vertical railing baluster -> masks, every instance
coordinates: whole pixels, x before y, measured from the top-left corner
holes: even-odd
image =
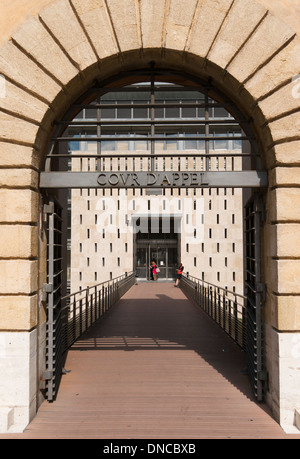
[[[182,289],[186,291],[189,297],[194,300],[244,351],[245,349],[245,335],[247,327],[247,316],[246,312],[247,304],[245,296],[213,284],[207,282],[202,279],[193,278],[192,276],[183,275],[180,285]]]
[[[85,290],[76,292],[61,298],[61,300],[66,302],[69,306],[63,332],[65,334],[66,346],[70,347],[76,339],[81,336],[84,332],[107,312],[118,300],[135,282],[135,273],[131,272],[117,278],[102,283],[92,287],[88,286]]]

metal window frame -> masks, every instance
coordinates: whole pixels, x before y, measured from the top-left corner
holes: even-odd
[[[210,172],[210,161],[212,157],[220,156],[220,151],[210,150],[210,143],[223,140],[232,141],[238,140],[251,142],[251,153],[223,152],[221,156],[249,158],[252,165],[251,170],[246,170],[242,180],[244,186],[256,188],[267,185],[268,179],[266,171],[262,170],[260,154],[251,125],[251,120],[247,119],[230,100],[213,85],[212,81],[204,82],[190,75],[179,72],[162,69],[157,69],[153,64],[147,69],[138,70],[134,72],[124,72],[113,79],[97,84],[78,99],[61,120],[54,122],[55,128],[45,163],[45,169],[40,175],[40,188],[45,189],[63,188],[67,182],[73,188],[78,178],[78,173],[61,170],[61,161],[73,158],[94,159],[97,165],[96,172],[103,172],[105,166],[103,162],[105,158],[112,157],[127,159],[137,157],[149,159],[148,166],[150,172],[155,171],[155,159],[168,157],[168,150],[156,152],[156,142],[167,142],[166,132],[162,135],[158,134],[162,127],[172,129],[172,140],[182,142],[195,140],[205,142],[205,150],[190,154],[179,150],[177,154],[172,153],[172,157],[184,158],[192,157],[205,159],[204,172]],[[123,154],[119,152],[115,155],[107,154],[101,150],[103,142],[131,141],[145,141],[150,145],[150,149],[137,155],[127,152]],[[148,119],[102,119],[100,110],[110,108],[147,108],[150,115]],[[132,101],[125,103],[101,104],[101,96],[111,92],[148,92],[150,97],[146,104],[138,101]],[[160,119],[155,116],[155,109],[162,108],[204,108],[204,118],[176,118]],[[162,102],[156,100],[156,93],[167,92],[199,92],[199,98],[202,102]],[[65,152],[61,153],[60,148],[71,142],[97,142],[97,153],[87,154]],[[72,126],[91,127],[95,130],[95,137],[83,136],[74,138],[65,133],[67,128]],[[210,127],[220,125],[241,129],[241,135],[212,136]],[[76,113],[88,108],[94,108],[97,113],[97,119],[91,120],[75,120]],[[224,108],[233,118],[210,118],[210,110],[213,106]],[[93,178],[82,171],[80,188],[100,187]],[[236,187],[241,186],[232,181],[232,174],[223,176],[221,186]],[[137,131],[132,137],[132,130],[134,126],[147,128],[148,135],[139,136]],[[180,128],[193,129],[198,126],[202,128],[203,134],[192,134],[192,132],[179,132]],[[133,83],[149,81],[149,86],[127,86],[131,77]],[[118,131],[121,127],[130,129],[126,135],[121,134],[116,138],[113,132]],[[162,87],[160,81],[167,82],[173,79],[176,83]],[[213,182],[217,182],[222,177],[218,175],[206,186],[215,186]],[[113,130],[112,134],[104,133],[107,126]],[[189,82],[184,84],[178,83],[180,77]],[[257,171],[263,179],[257,182]],[[118,188],[108,183],[105,188]],[[123,87],[122,81],[127,85]]]

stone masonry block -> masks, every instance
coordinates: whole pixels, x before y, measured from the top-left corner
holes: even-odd
[[[278,223],[271,225],[266,225],[264,231],[264,238],[263,242],[264,252],[266,256],[274,259],[281,258],[300,258],[300,223]]]
[[[37,295],[32,296],[0,296],[0,330],[30,330],[37,325]]]
[[[237,0],[234,3],[224,23],[215,43],[214,44],[207,58],[222,68],[225,68],[243,44],[266,13],[266,9],[261,5],[250,0]]]
[[[48,5],[41,11],[39,16],[62,46],[77,65],[83,70],[97,62],[97,58],[92,48],[89,43],[85,34],[70,4],[67,0],[59,0]]]
[[[0,222],[5,223],[36,223],[38,214],[38,193],[31,190],[22,189],[18,190],[6,189],[0,189]]]
[[[276,225],[276,251],[272,256],[279,257],[291,257],[300,258],[300,224],[294,223],[287,224],[280,224]]]
[[[300,106],[299,101],[300,99],[293,96],[294,84],[292,81],[289,84],[281,88],[272,94],[268,97],[259,102],[259,108],[262,112],[266,120],[270,120],[282,115],[283,113],[287,113],[298,109],[299,111]]]
[[[213,42],[232,3],[232,0],[206,0],[201,2],[196,15],[194,24],[191,33],[191,38],[187,50],[203,57],[207,56]]]
[[[33,148],[21,145],[17,145],[12,143],[0,142],[0,167],[31,167],[39,169],[41,157],[39,155]]]
[[[60,89],[57,83],[51,78],[34,62],[9,41],[8,43],[3,46],[0,51],[0,73],[26,88],[33,93],[38,95],[49,103],[55,98]]]
[[[295,166],[293,167],[276,167],[270,171],[269,176],[269,184],[271,187],[278,186],[300,186],[300,167]]]
[[[274,295],[274,311],[275,321],[274,325],[278,330],[293,331],[300,330],[300,296]]]
[[[26,295],[30,295],[37,291],[38,269],[38,261],[22,260],[0,260],[0,294],[6,295],[11,294]]]
[[[38,99],[27,92],[21,89],[6,79],[4,83],[4,97],[0,97],[0,108],[7,110],[12,111],[16,114],[41,123],[49,106]]]
[[[159,48],[162,46],[165,11],[165,2],[158,0],[153,0],[150,2],[147,0],[141,0],[140,4],[141,10],[141,20],[142,42],[143,48]]]
[[[30,144],[34,145],[37,135],[39,128],[39,126],[33,123],[25,121],[19,118],[12,116],[0,111],[0,138],[3,140],[11,140],[17,142]]]
[[[174,49],[178,49],[180,50],[185,49],[189,32],[195,12],[195,9],[197,5],[197,0],[182,0],[184,1],[176,0],[172,0],[170,4],[170,8],[167,13],[166,24],[166,37],[165,44],[166,48]]]
[[[134,0],[128,0],[124,2],[120,2],[119,0],[107,0],[107,4],[119,45],[122,52],[124,52],[132,49],[136,49],[141,47],[141,41],[139,29],[139,24],[138,19],[139,13],[136,7],[137,2]]]
[[[20,188],[29,187],[36,189],[38,189],[38,172],[32,169],[24,169],[21,168],[17,169],[0,169],[0,187]]]
[[[300,188],[277,188],[269,193],[267,208],[268,210],[268,214],[267,218],[272,222],[292,222],[290,223],[300,222],[300,216],[298,210],[300,207]]]
[[[296,137],[299,137],[300,127],[300,119],[299,112],[297,112],[279,119],[269,123],[268,127],[270,130],[269,136],[266,129],[265,134],[266,132],[265,139],[266,145],[270,145],[273,143],[285,140],[291,141],[292,140],[296,140]]]
[[[88,0],[84,2],[80,0],[71,0],[95,48],[100,59],[110,56],[118,52],[117,44],[114,36],[112,27],[108,12],[104,0]]]
[[[33,258],[38,256],[38,251],[37,242],[38,238],[37,233],[37,228],[30,225],[0,225],[0,239],[1,243],[0,248],[0,258],[21,258],[25,259]]]
[[[273,59],[256,72],[250,80],[246,82],[245,87],[256,99],[258,99],[272,91],[281,84],[288,80],[294,83],[292,90],[298,98],[298,104],[299,102],[298,92],[300,96],[300,91],[296,88],[297,83],[296,78],[300,71],[300,41],[298,38],[293,40],[277,54],[273,58]],[[293,96],[293,92],[289,96]]]
[[[37,61],[53,75],[64,85],[77,75],[78,70],[72,64],[37,18],[30,17],[13,36],[12,38],[30,54]]]
[[[298,166],[300,166],[300,157],[299,152],[300,144],[300,140],[296,140],[298,141],[284,143],[280,144],[274,146],[274,155],[276,163],[289,165],[294,164]]]
[[[276,293],[283,294],[289,294],[296,295],[294,294],[300,295],[300,286],[299,282],[300,276],[300,259],[295,260],[277,260],[278,280],[278,286],[277,284],[278,292]]]
[[[36,339],[36,331],[28,332],[24,330],[24,333],[18,332],[8,332],[0,333],[0,350],[1,354],[0,365],[0,370],[1,374],[6,376],[1,378],[0,385],[0,406],[11,406],[15,407],[15,411],[22,407],[26,407],[26,401],[28,405],[28,398],[32,395],[30,386],[31,378],[36,377],[36,370],[35,366],[36,350],[34,344],[34,339]],[[28,425],[29,419],[27,414],[27,423],[24,424],[24,428]]]
[[[229,73],[239,81],[242,82],[249,78],[258,68],[274,54],[294,35],[294,31],[280,20],[271,14],[267,16],[233,60],[227,69]]]

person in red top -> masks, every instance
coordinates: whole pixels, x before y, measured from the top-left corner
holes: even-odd
[[[177,271],[176,278],[175,287],[179,287],[178,286],[180,282],[181,276],[182,278],[182,273],[184,269],[183,265],[182,264],[181,262],[178,266]]]
[[[158,280],[157,279],[157,267],[155,262],[153,260],[151,264],[151,269],[154,281]]]

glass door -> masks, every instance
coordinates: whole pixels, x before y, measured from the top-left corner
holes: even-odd
[[[168,264],[167,277],[170,279],[175,279],[176,272],[176,268],[178,261],[178,252],[177,247],[168,247]]]
[[[156,245],[148,244],[141,247],[137,247],[136,258],[136,274],[138,278],[151,280],[152,279],[150,266],[152,261],[154,261],[160,270],[157,277],[159,279],[175,279],[175,270],[177,263],[177,247],[171,247],[160,245]]]
[[[163,247],[158,247],[157,250],[157,267],[158,267],[160,271],[158,274],[159,278],[163,279],[167,278],[167,248]]]
[[[158,260],[157,247],[152,247],[154,246],[149,245],[149,279],[151,280],[153,279],[151,273],[150,266],[153,260],[155,262],[158,267]],[[159,274],[160,276],[160,273]]]
[[[148,278],[149,265],[148,258],[148,248],[146,247],[139,247],[141,248],[137,248],[136,265],[136,276],[139,278]]]

